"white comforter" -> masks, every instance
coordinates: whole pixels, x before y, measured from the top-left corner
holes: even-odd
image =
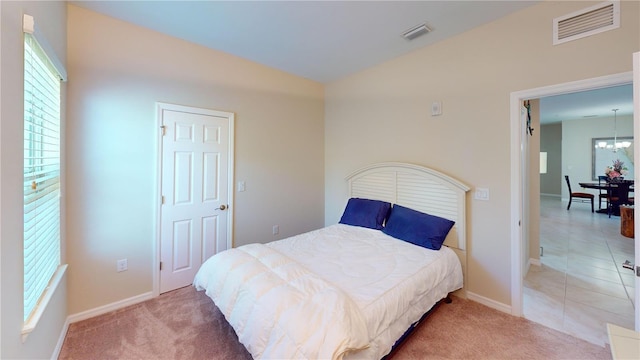
[[[235,330],[239,339],[255,359],[341,359],[347,351],[366,348],[369,340],[363,316],[352,300],[339,289],[327,283],[291,259],[262,244],[252,244],[219,253],[206,261],[197,274],[194,283],[198,290],[206,289],[206,293],[215,303]]]
[[[349,357],[378,359],[388,353],[395,342],[413,322],[447,294],[462,287],[462,270],[458,258],[451,249],[444,247],[438,251],[429,250],[388,236],[380,231],[347,225],[338,224],[264,245],[255,244],[244,246],[217,254],[205,262],[195,278],[194,284],[199,290],[204,288],[236,331],[240,340],[255,358],[334,358]],[[358,352],[348,350],[367,348]]]

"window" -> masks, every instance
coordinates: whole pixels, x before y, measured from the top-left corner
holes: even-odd
[[[60,130],[61,76],[34,36],[25,32],[24,49],[24,317],[25,323],[32,322],[31,318],[36,317],[38,306],[60,264],[60,143],[61,137]]]

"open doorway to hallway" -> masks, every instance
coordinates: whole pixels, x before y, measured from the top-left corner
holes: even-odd
[[[539,224],[539,244],[541,252],[539,257],[532,256],[534,266],[530,266],[524,275],[523,288],[523,314],[526,318],[602,346],[608,343],[606,324],[611,323],[630,329],[634,328],[634,274],[620,265],[627,260],[634,261],[634,239],[622,236],[620,232],[620,218],[591,212],[590,204],[575,203],[567,211],[568,190],[564,181],[564,175],[571,175],[573,191],[593,192],[598,209],[598,192],[579,188],[578,182],[597,181],[597,175],[604,174],[604,167],[596,169],[595,152],[591,147],[593,138],[616,136],[611,111],[612,103],[604,100],[599,115],[595,116],[597,104],[587,96],[578,106],[563,105],[570,111],[577,107],[581,112],[566,115],[568,124],[562,125],[562,107],[552,101],[546,102],[558,108],[544,112],[544,101],[540,102],[540,114],[539,137],[530,141],[540,141],[540,151],[548,154],[548,161],[546,173],[540,175],[540,191],[532,190],[530,196],[540,197],[539,219],[531,220],[532,224]],[[606,89],[614,96],[615,107],[625,107],[624,127],[618,124],[618,135],[633,135],[633,93],[630,85],[621,85]],[[561,100],[580,98],[574,93],[551,98]],[[558,114],[550,122],[548,118],[554,112]],[[632,154],[629,161],[633,162],[633,149],[625,153]],[[531,146],[534,152],[538,146]]]
[[[514,273],[513,313],[601,345],[607,342],[606,329],[607,322],[634,329],[634,280],[631,270],[627,276],[621,266],[625,259],[634,259],[634,240],[620,235],[620,219],[591,213],[590,205],[573,205],[570,212],[566,210],[568,196],[564,197],[560,193],[554,197],[542,196],[539,216],[541,245],[545,245],[543,255],[540,259],[540,266],[518,266],[531,259],[522,258],[523,251],[534,252],[534,247],[529,248],[527,236],[520,236],[526,242],[513,245]],[[600,78],[589,85],[589,80],[546,88],[535,89],[512,94],[512,119],[515,119],[515,99],[523,100],[622,84],[630,82],[630,76],[625,75],[606,79]],[[590,165],[588,174],[574,182],[590,181],[592,175]],[[521,198],[522,206],[528,206],[531,199],[528,194]],[[562,173],[570,168],[571,164],[563,164]],[[598,332],[580,332],[590,327]],[[527,188],[525,178],[519,189]],[[540,197],[539,188],[531,196]],[[517,146],[512,146],[513,155],[519,150]],[[516,127],[511,132],[515,139]],[[562,184],[562,174],[557,181]],[[536,208],[532,216],[538,216]],[[518,294],[523,301],[518,302]],[[612,314],[610,318],[603,315]],[[537,270],[544,270],[533,274]],[[528,273],[533,275],[525,277]]]

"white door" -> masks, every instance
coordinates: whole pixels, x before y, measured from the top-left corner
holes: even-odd
[[[163,134],[161,139],[161,186],[162,202],[160,212],[160,293],[169,291],[192,284],[195,274],[204,260],[217,253],[230,247],[231,239],[230,185],[232,184],[232,138],[233,114],[203,109],[199,109],[167,104],[158,104],[158,114]]]
[[[633,53],[633,70],[634,122],[634,139],[640,139],[640,52]],[[635,295],[634,299],[635,313],[635,330],[640,332],[640,235],[636,231],[634,240],[635,246],[635,268],[631,270],[634,271],[636,275],[635,280]],[[639,225],[640,215],[640,211],[634,211],[634,223]],[[635,147],[634,156],[637,160],[640,158],[640,147]],[[634,177],[636,179],[640,179],[640,167],[636,167]]]

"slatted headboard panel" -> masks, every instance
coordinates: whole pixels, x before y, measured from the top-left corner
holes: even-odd
[[[463,252],[466,248],[466,193],[471,188],[457,180],[437,171],[418,165],[403,163],[380,163],[365,167],[351,174],[347,178],[349,185],[349,197],[356,197],[382,200],[455,221],[455,225],[447,237],[445,245]]]

